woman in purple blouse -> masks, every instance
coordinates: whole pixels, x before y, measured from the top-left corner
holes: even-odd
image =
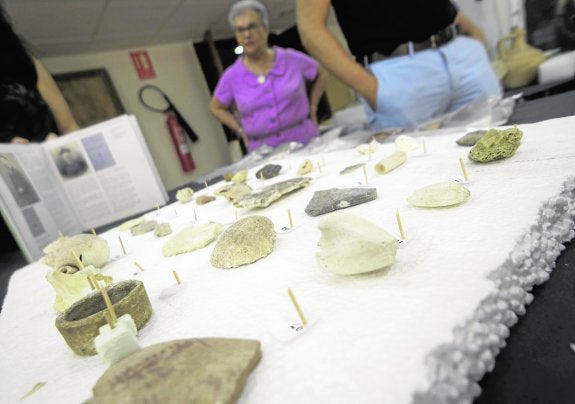
[[[325,74],[314,59],[298,51],[276,47],[270,48],[267,41],[269,30],[267,10],[263,4],[256,0],[243,0],[234,4],[229,11],[228,20],[235,33],[238,44],[243,47],[243,55],[231,66],[226,70],[220,79],[210,102],[210,110],[216,118],[241,136],[249,152],[265,144],[274,147],[285,142],[298,142],[306,144],[314,137],[319,135],[316,113],[318,102],[325,88]],[[309,98],[306,89],[306,82],[312,82]],[[232,111],[233,104],[238,109],[239,121]]]

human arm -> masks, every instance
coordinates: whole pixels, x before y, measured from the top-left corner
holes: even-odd
[[[317,108],[321,97],[325,90],[326,86],[327,73],[325,71],[321,66],[318,66],[318,72],[316,77],[311,87],[309,96],[310,102],[310,116],[314,123],[318,124],[317,113]]]
[[[374,110],[376,108],[377,81],[374,76],[354,60],[330,31],[327,27],[327,21],[331,0],[296,0],[297,25],[303,45],[329,72],[363,96]]]
[[[219,101],[216,97],[212,97],[210,101],[209,106],[210,111],[215,118],[222,123],[238,134],[242,139],[247,147],[248,141],[246,134],[245,134],[241,125],[237,119],[231,111],[230,106],[226,105]]]
[[[61,134],[65,134],[71,132],[80,128],[75,120],[67,103],[51,75],[41,63],[37,59],[33,58],[34,63],[38,76],[38,82],[37,87],[42,97],[48,105],[54,116],[58,129]]]
[[[480,41],[484,44],[486,44],[485,37],[481,29],[462,13],[458,12],[453,23],[458,26],[461,33],[468,36],[472,37]]]

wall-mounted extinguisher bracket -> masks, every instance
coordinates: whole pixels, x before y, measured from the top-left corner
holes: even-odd
[[[184,172],[188,172],[194,169],[195,167],[191,154],[189,146],[185,138],[186,133],[192,142],[196,142],[200,139],[182,116],[166,94],[159,88],[153,85],[146,85],[140,88],[138,95],[141,103],[148,109],[155,112],[164,113],[166,117],[166,122]]]

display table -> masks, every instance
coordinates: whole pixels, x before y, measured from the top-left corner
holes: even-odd
[[[513,158],[484,165],[467,162],[471,199],[464,205],[447,209],[424,210],[411,207],[405,200],[416,189],[439,181],[462,181],[458,159],[467,152],[453,141],[462,133],[426,137],[427,152],[414,151],[403,166],[381,177],[373,172],[374,162],[394,152],[394,144],[380,145],[370,160],[353,150],[312,156],[314,163],[323,162],[322,172],[313,170],[311,185],[262,210],[238,210],[237,215],[264,214],[274,222],[278,234],[273,254],[251,265],[226,271],[210,267],[212,245],[195,252],[164,259],[159,252],[164,241],[150,234],[134,237],[121,233],[129,255],[124,255],[117,240],[120,231],[113,229],[102,235],[111,246],[112,260],[103,270],[116,281],[134,278],[144,281],[155,313],[139,335],[142,346],[178,338],[209,337],[253,338],[262,341],[263,359],[249,379],[240,403],[332,402],[440,402],[450,397],[469,401],[478,391],[477,380],[494,365],[494,355],[503,344],[509,329],[531,298],[527,291],[544,280],[560,252],[560,245],[573,237],[575,204],[575,143],[572,138],[575,116],[521,127],[525,134],[520,148]],[[54,327],[53,290],[44,278],[48,268],[36,262],[14,273],[0,318],[0,402],[16,402],[39,382],[47,383],[24,402],[78,403],[91,397],[91,388],[106,367],[98,357],[75,357]],[[336,187],[376,187],[378,200],[347,209],[398,235],[394,212],[400,210],[408,239],[399,245],[396,263],[389,270],[345,278],[322,271],[315,258],[321,218],[309,218],[303,211],[315,191]],[[174,204],[147,214],[147,218],[170,222],[175,230],[194,224],[194,209],[200,221],[214,220],[227,225],[235,221],[236,209],[221,198],[205,206]],[[312,325],[302,333],[290,334],[290,326],[299,321],[286,293],[289,287],[293,290]],[[254,188],[293,177],[300,161],[276,161],[284,167],[281,176],[263,184],[252,176],[248,183]],[[368,163],[368,185],[360,170],[344,176],[338,174],[345,166],[362,162]],[[175,283],[170,273],[177,269],[185,285],[172,297],[161,297]],[[295,227],[288,228],[287,208],[291,210]],[[146,270],[139,273],[133,262],[139,262]],[[211,193],[216,185],[197,194]]]

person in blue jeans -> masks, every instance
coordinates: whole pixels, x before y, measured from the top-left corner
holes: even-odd
[[[372,129],[395,128],[412,129],[418,125],[440,115],[457,109],[481,97],[487,98],[501,96],[502,91],[483,44],[484,38],[481,30],[459,11],[455,5],[449,0],[296,0],[297,23],[302,42],[312,56],[318,60],[326,69],[356,91],[363,98]],[[340,26],[347,40],[352,56],[344,48],[327,26],[330,5],[334,8]]]

